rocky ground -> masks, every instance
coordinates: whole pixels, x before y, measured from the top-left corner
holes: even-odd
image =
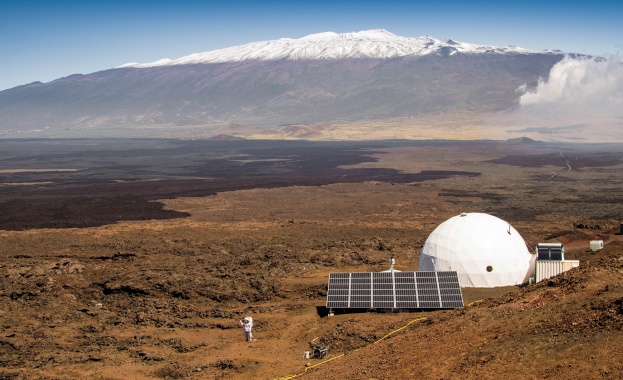
[[[154,219],[123,220],[80,226],[36,228],[19,227],[19,209],[14,207],[16,177],[3,176],[3,227],[0,233],[0,378],[13,379],[203,379],[207,378],[270,379],[289,377],[394,379],[405,378],[623,378],[623,244],[618,233],[623,214],[622,149],[587,150],[517,145],[433,146],[403,146],[371,151],[371,160],[344,163],[339,170],[361,173],[374,169],[393,169],[410,180],[375,179],[302,186],[273,186],[218,192],[217,196],[139,197],[163,212]],[[491,213],[511,222],[531,247],[540,241],[561,241],[567,248],[567,258],[581,259],[580,267],[550,280],[522,287],[464,289],[465,309],[391,313],[339,313],[328,318],[324,306],[329,272],[386,270],[388,257],[394,254],[399,270],[417,270],[419,250],[429,233],[444,220],[463,211]],[[246,343],[237,321],[248,315],[255,319],[254,342]],[[303,352],[318,344],[328,346],[330,361],[303,358]],[[475,173],[419,181],[407,176],[428,171]],[[587,249],[589,240],[603,239],[607,247],[595,253]],[[89,221],[106,209],[94,207],[80,209]],[[20,192],[25,201],[42,200],[42,193]],[[58,200],[58,188],[44,195]]]

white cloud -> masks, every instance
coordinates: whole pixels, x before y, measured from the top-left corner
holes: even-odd
[[[569,112],[575,115],[582,112],[599,113],[623,113],[623,65],[618,57],[612,57],[606,60],[601,59],[575,58],[566,57],[551,68],[548,80],[540,80],[535,90],[526,92],[520,97],[520,105],[524,108],[541,107],[554,108],[559,112]]]
[[[501,112],[486,122],[490,125],[502,126],[509,136],[524,136],[540,140],[556,141],[623,142],[623,64],[618,56],[605,59],[579,58],[566,57],[552,67],[548,78],[540,80],[535,88],[525,84],[515,89],[520,96],[519,106],[508,112]]]

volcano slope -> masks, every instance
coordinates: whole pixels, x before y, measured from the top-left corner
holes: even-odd
[[[182,379],[229,378],[233,379],[318,378],[621,378],[623,374],[623,244],[618,233],[623,195],[623,149],[619,146],[544,145],[485,142],[464,143],[436,142],[374,146],[358,145],[329,150],[297,149],[270,158],[248,152],[249,146],[224,149],[217,154],[254,164],[251,174],[237,175],[230,170],[209,173],[197,155],[206,147],[163,152],[161,142],[133,142],[126,147],[104,151],[105,160],[75,147],[73,153],[47,152],[39,145],[34,156],[17,149],[2,162],[11,169],[2,174],[2,229],[0,233],[0,377],[10,379]],[[488,212],[511,222],[532,248],[538,241],[560,241],[567,247],[566,257],[581,259],[581,266],[555,278],[523,287],[463,290],[466,307],[458,310],[387,313],[339,313],[328,318],[324,307],[329,272],[386,270],[390,254],[395,256],[399,270],[416,270],[419,250],[429,233],[444,220],[462,212]],[[331,151],[331,158],[315,164],[317,176],[303,175],[291,167],[305,167],[306,156],[324,157]],[[254,317],[254,342],[246,344],[238,321],[247,315]],[[301,357],[317,343],[329,347],[328,361]],[[603,239],[607,247],[594,253],[588,250],[589,240]],[[425,171],[446,174],[433,177],[417,177]],[[38,218],[35,205],[46,205]],[[36,170],[47,164],[48,171]]]

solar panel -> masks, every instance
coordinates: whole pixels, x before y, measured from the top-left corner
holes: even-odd
[[[564,246],[560,243],[538,243],[536,251],[537,251],[537,256],[538,260],[547,260],[560,261],[564,260]]]
[[[330,309],[336,308],[399,309],[442,309],[464,307],[463,300],[457,272],[453,271],[403,272],[391,271],[366,273],[362,272],[346,273],[330,273],[329,277],[326,307]]]

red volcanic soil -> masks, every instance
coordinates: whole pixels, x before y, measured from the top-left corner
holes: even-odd
[[[608,151],[617,162],[568,170],[557,161],[530,167],[511,164],[531,156],[562,152],[591,157],[604,152],[562,146],[509,146],[503,143],[419,143],[312,150],[304,145],[268,154],[273,146],[212,146],[213,157],[200,156],[207,146],[190,142],[144,142],[144,149],[117,147],[117,157],[110,146],[97,145],[101,151],[46,152],[45,156],[5,156],[1,159],[17,168],[41,166],[44,161],[54,168],[81,168],[78,172],[2,174],[0,248],[0,379],[191,379],[364,378],[368,379],[521,378],[622,378],[623,367],[623,242],[618,232],[622,218],[621,151]],[[326,282],[330,272],[386,270],[389,256],[394,255],[398,270],[416,270],[420,249],[429,233],[444,220],[461,212],[487,212],[511,222],[531,248],[539,241],[564,242],[567,258],[581,260],[580,267],[538,284],[490,289],[463,289],[465,309],[401,312],[339,312],[326,317]],[[238,320],[253,316],[255,341],[246,343]],[[303,359],[303,353],[320,343],[330,350],[326,359]],[[604,240],[606,247],[596,253],[588,250],[590,240]],[[518,161],[492,162],[512,154]],[[312,161],[305,174],[294,169]]]

